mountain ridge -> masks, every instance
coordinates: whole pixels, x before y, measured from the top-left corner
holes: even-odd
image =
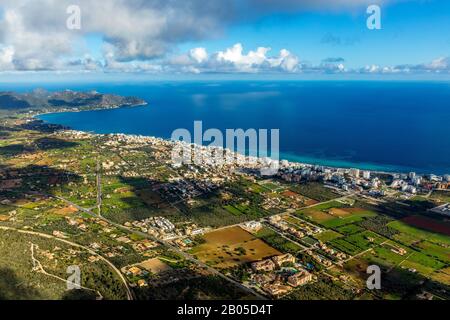
[[[26,93],[19,93],[11,91],[0,91],[0,110],[9,111],[29,111],[60,110],[60,109],[76,111],[86,110],[115,108],[124,106],[143,105],[147,102],[137,97],[126,97],[113,94],[104,94],[96,91],[82,92],[69,90],[50,92],[43,89],[37,89]]]

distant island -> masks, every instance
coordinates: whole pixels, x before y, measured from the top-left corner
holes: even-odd
[[[40,113],[68,111],[80,111],[102,109],[109,109],[128,106],[144,105],[148,102],[136,97],[127,97],[111,94],[103,94],[96,91],[84,92],[80,92],[68,90],[52,92],[42,89],[37,89],[28,93],[6,92],[0,92],[0,115],[8,115],[20,113],[32,113],[36,112]]]

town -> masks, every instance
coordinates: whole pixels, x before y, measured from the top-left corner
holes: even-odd
[[[374,299],[394,297],[402,298],[413,293],[415,298],[447,299],[450,271],[448,253],[450,242],[449,204],[450,175],[381,172],[296,163],[283,160],[277,163],[278,170],[271,177],[260,173],[267,164],[267,159],[249,159],[245,156],[215,148],[191,146],[191,152],[202,152],[202,163],[173,164],[171,151],[179,142],[150,137],[119,134],[92,134],[48,125],[32,118],[2,120],[1,127],[10,134],[1,139],[0,152],[2,163],[0,170],[0,227],[5,233],[26,232],[30,238],[48,234],[47,243],[37,246],[34,253],[42,267],[35,270],[43,276],[85,255],[83,263],[92,270],[91,276],[100,270],[112,272],[110,290],[87,279],[84,286],[91,294],[98,291],[97,298],[119,299],[174,298],[189,294],[198,297],[241,299],[247,297],[263,299]],[[365,267],[372,263],[381,265],[393,284],[407,277],[413,281],[400,289],[395,285],[373,292],[365,287]],[[221,151],[234,160],[221,163],[211,160],[210,155]],[[72,255],[58,257],[62,246],[72,246]],[[420,290],[409,290],[418,282],[425,284]]]

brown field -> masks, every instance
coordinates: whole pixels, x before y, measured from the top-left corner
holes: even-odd
[[[320,202],[318,201],[313,199],[309,199],[305,201],[305,205],[308,206],[314,205]]]
[[[54,213],[55,213],[59,215],[63,215],[64,216],[69,215],[73,213],[78,212],[78,209],[72,206],[68,206],[68,207],[54,209]]]
[[[333,208],[328,211],[329,215],[330,214],[337,217],[343,217],[353,214],[345,209]]]
[[[218,268],[227,268],[234,267],[241,264],[253,262],[269,257],[282,254],[278,251],[271,247],[261,240],[256,238],[246,231],[239,227],[233,227],[210,232],[203,237],[206,242],[192,249],[191,253],[204,262],[213,265]],[[235,249],[240,248],[245,252],[240,252]]]
[[[154,274],[158,274],[162,273],[166,271],[170,271],[172,268],[157,258],[151,258],[153,259],[149,259],[142,262],[137,265]]]
[[[39,166],[49,166],[53,164],[54,163],[51,159],[47,158],[42,158],[38,161],[35,161],[35,164]]]
[[[0,215],[0,221],[8,221],[10,217],[9,215]]]
[[[288,197],[294,198],[299,196],[299,194],[289,190],[285,190],[287,191],[282,192],[282,195]]]
[[[407,224],[418,228],[427,230],[443,234],[449,236],[450,236],[450,224],[432,219],[418,216],[411,216],[403,219],[401,221]]]
[[[319,223],[333,219],[336,219],[333,216],[322,211],[313,209],[308,209],[304,211],[304,215],[305,215],[309,217],[314,221]]]

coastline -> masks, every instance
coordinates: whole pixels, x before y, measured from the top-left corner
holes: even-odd
[[[370,163],[357,163],[343,160],[333,159],[324,159],[292,154],[285,152],[280,152],[280,157],[279,161],[288,161],[290,165],[295,165],[307,167],[320,166],[328,169],[341,170],[358,169],[364,171],[368,171],[374,174],[392,175],[395,174],[406,174],[410,172],[416,172],[421,175],[433,175],[442,176],[448,173],[439,174],[418,169],[418,168],[401,169],[402,166],[383,164],[385,165]],[[40,118],[39,117],[43,115],[65,113],[73,113],[95,111],[104,111],[114,109],[131,108],[149,105],[147,101],[141,104],[116,106],[109,108],[99,108],[87,110],[65,110],[39,113],[31,116],[33,118],[54,125],[58,125],[60,124],[50,122]],[[127,134],[119,132],[113,133],[103,133],[89,132],[90,134],[99,135],[118,134],[126,136],[134,137],[138,136],[168,141],[172,141],[170,139],[154,136],[135,134]],[[88,133],[87,131],[79,130],[69,127],[67,128],[71,130]],[[262,160],[261,156],[256,159]],[[332,163],[336,163],[338,165],[332,165]]]
[[[42,120],[37,117],[44,115],[52,114],[67,113],[77,113],[81,112],[98,111],[109,110],[125,108],[131,108],[150,105],[149,104],[149,103],[145,101],[142,103],[138,104],[126,105],[122,105],[114,106],[106,108],[96,108],[85,110],[78,110],[80,109],[75,110],[71,109],[65,110],[56,111],[40,112],[36,114],[34,114],[30,117],[40,120]]]

